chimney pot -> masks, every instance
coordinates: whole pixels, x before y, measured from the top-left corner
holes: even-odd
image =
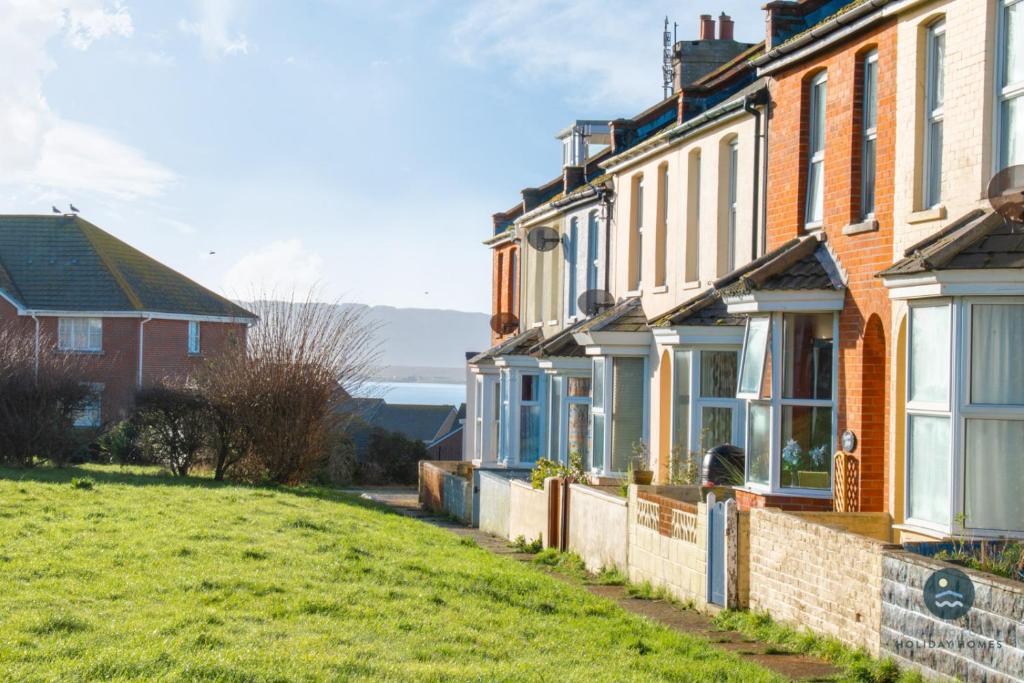
[[[712,15],[704,14],[700,16],[699,40],[715,40],[715,23]]]
[[[723,12],[720,16],[718,22],[718,36],[719,40],[734,40],[734,21],[727,15]]]

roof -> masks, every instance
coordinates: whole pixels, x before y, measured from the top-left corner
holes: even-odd
[[[573,332],[581,333],[601,331],[632,332],[644,331],[648,329],[647,320],[642,308],[640,297],[632,297],[623,300],[610,308],[597,314],[579,325]]]
[[[915,274],[939,270],[1024,269],[1024,227],[1010,222],[994,211],[978,209],[967,213],[937,233],[909,247],[904,253],[904,258],[880,273],[880,277]]]
[[[574,335],[589,319],[576,323],[564,329],[555,335],[536,344],[529,351],[530,355],[538,357],[586,357],[586,349],[577,342]]]
[[[531,328],[501,342],[489,349],[471,358],[467,362],[471,364],[477,364],[483,361],[507,355],[527,355],[531,347],[542,340],[542,331],[538,328]]]
[[[720,290],[714,289],[708,289],[650,322],[651,326],[662,327],[685,325],[709,326],[744,325],[746,317],[740,314],[730,314],[725,303],[722,299]]]
[[[823,232],[791,240],[763,257],[753,262],[741,271],[735,271],[732,283],[723,283],[730,275],[715,284],[724,296],[736,296],[756,291],[791,290],[839,290],[845,288],[837,263],[825,245],[827,236]]]
[[[410,439],[422,441],[429,443],[450,431],[455,418],[456,408],[452,405],[431,405],[393,404],[383,403],[368,420],[370,425],[394,432],[400,433]]]
[[[167,313],[188,316],[226,317],[255,320],[256,316],[225,298],[205,288],[78,216],[72,215],[0,215],[0,288],[23,309],[35,311]]]

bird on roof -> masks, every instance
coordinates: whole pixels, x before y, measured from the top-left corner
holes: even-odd
[[[214,255],[217,253],[214,251],[209,251],[208,255]]]
[[[51,208],[53,213],[58,214],[62,214],[62,213],[56,206],[52,206]]]
[[[71,211],[75,213],[79,213],[79,209],[72,204],[69,204],[69,207]]]

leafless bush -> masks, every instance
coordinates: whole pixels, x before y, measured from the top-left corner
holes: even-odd
[[[37,349],[35,333],[16,324],[0,324],[0,461],[19,466],[32,466],[37,459],[49,459],[59,465],[64,464],[77,443],[73,422],[76,412],[92,391],[83,381],[83,369],[75,356],[55,351],[53,341],[41,335]]]
[[[260,319],[248,332],[246,355],[227,355],[210,361],[197,378],[197,383],[221,416],[222,446],[215,470],[222,475],[229,470],[242,479],[292,484],[308,480],[323,465],[346,416],[337,408],[365,380],[376,357],[375,328],[367,322],[363,309],[314,302],[312,291],[304,300],[261,297],[248,306]]]

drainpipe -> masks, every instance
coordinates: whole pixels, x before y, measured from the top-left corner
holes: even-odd
[[[32,313],[31,316],[35,324],[34,355],[34,376],[37,380],[40,361],[40,322],[36,314]]]
[[[605,189],[601,189],[599,195],[600,201],[604,204],[605,210],[605,239],[604,243],[605,247],[604,280],[604,291],[610,293],[610,225],[612,218],[612,204],[611,193]]]
[[[764,104],[766,89],[744,96],[743,109],[754,117],[755,126],[754,135],[755,139],[754,156],[754,177],[752,193],[752,208],[751,247],[752,251],[751,260],[755,260],[758,256],[758,237],[759,229],[758,205],[762,173],[761,162],[762,137],[761,130],[763,112],[755,107]],[[768,175],[765,168],[764,176]],[[765,253],[762,246],[761,253]]]
[[[144,325],[152,320],[152,317],[147,317],[140,320],[139,333],[139,341],[138,345],[139,349],[138,364],[137,387],[141,389],[143,381],[143,362],[144,340]]]

